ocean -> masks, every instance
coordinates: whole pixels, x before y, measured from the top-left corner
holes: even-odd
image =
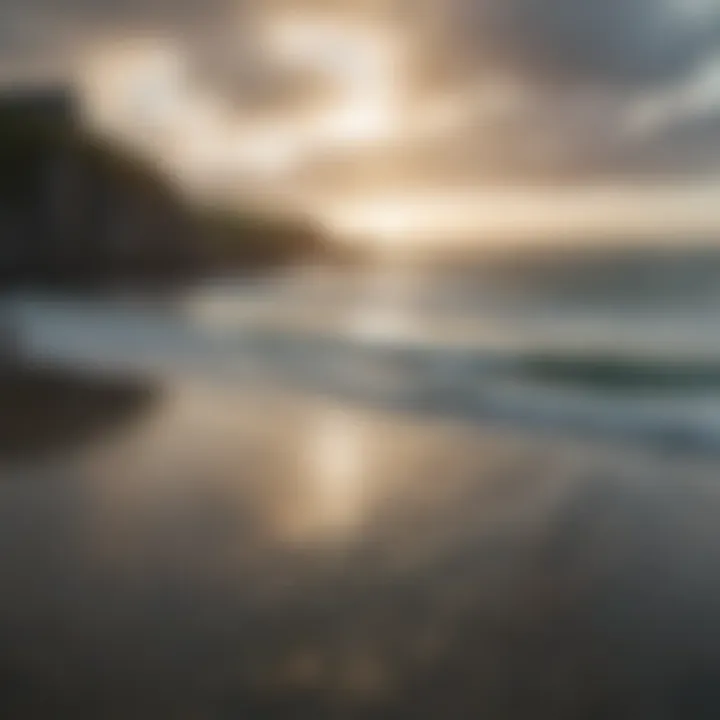
[[[218,280],[163,302],[127,297],[84,298],[20,295],[14,298],[12,311],[22,327],[26,347],[31,357],[103,370],[125,370],[169,377],[186,377],[241,386],[249,383],[379,407],[386,411],[444,416],[471,423],[511,425],[544,432],[613,438],[661,445],[669,449],[720,451],[720,293],[709,292],[689,304],[685,295],[675,302],[668,292],[651,302],[640,292],[632,299],[606,293],[601,301],[556,296],[554,288],[493,284],[468,272],[431,272],[414,268],[391,267],[361,271],[304,269],[252,281]]]

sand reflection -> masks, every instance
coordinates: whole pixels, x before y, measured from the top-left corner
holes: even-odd
[[[526,438],[429,420],[370,412],[244,388],[219,388],[212,392],[189,387],[170,395],[143,421],[75,464],[46,468],[48,482],[19,477],[0,485],[0,576],[8,580],[0,604],[5,638],[0,660],[51,702],[77,698],[78,712],[33,714],[21,703],[2,717],[244,717],[321,719],[554,718],[600,717],[596,707],[608,707],[612,717],[647,717],[660,693],[676,693],[683,711],[666,717],[698,717],[685,697],[707,701],[708,717],[718,717],[712,677],[720,657],[718,523],[717,465],[693,468],[685,462]],[[698,668],[699,685],[686,688],[686,667]]]
[[[303,499],[298,511],[298,529],[309,536],[335,538],[358,527],[362,520],[368,488],[367,483],[371,460],[371,450],[368,446],[367,431],[358,417],[338,409],[329,409],[319,412],[311,418],[306,431],[301,438],[299,474]]]

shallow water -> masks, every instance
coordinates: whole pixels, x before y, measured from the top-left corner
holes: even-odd
[[[712,427],[713,398],[630,399],[572,391],[572,403],[554,387],[500,383],[492,373],[512,360],[506,349],[473,346],[473,373],[458,370],[456,350],[443,341],[399,342],[393,334],[349,335],[335,328],[280,327],[277,294],[254,288],[248,297],[225,304],[225,321],[211,320],[196,295],[182,308],[111,302],[24,298],[20,306],[29,347],[37,357],[112,375],[129,373],[157,384],[154,403],[111,430],[41,457],[31,455],[0,465],[0,711],[7,718],[256,718],[260,719],[411,718],[717,718],[720,712],[716,670],[720,661],[720,490],[717,457],[682,443],[682,452],[633,434],[623,407],[646,407],[640,428],[652,427],[660,401],[674,423],[702,400]],[[500,393],[479,405],[467,401],[470,380]],[[610,417],[576,433],[580,419]],[[548,422],[548,398],[557,403],[555,424]],[[274,306],[274,325],[257,305]],[[243,316],[236,308],[248,301],[255,306]]]
[[[392,411],[447,417],[480,424],[493,423],[556,433],[611,438],[715,452],[720,451],[720,313],[713,297],[703,306],[619,307],[591,307],[476,288],[457,287],[452,278],[399,269],[364,273],[305,271],[249,283],[227,282],[208,285],[167,303],[115,298],[95,299],[19,296],[13,305],[24,331],[26,347],[32,357],[103,370],[128,371],[162,377],[216,378],[232,384],[260,384]]]
[[[427,718],[490,716],[495,718],[660,717],[716,717],[720,704],[714,672],[720,657],[720,552],[718,464],[697,458],[659,458],[651,452],[546,440],[448,422],[351,408],[326,401],[186,383],[165,387],[161,399],[143,417],[62,455],[5,467],[0,484],[0,630],[1,706],[6,717],[231,718]]]

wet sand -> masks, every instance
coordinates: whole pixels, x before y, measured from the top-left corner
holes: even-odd
[[[720,685],[714,680],[720,666],[720,465],[708,457],[662,456],[652,449],[534,437],[530,433],[377,410],[243,387],[182,384],[158,389],[157,400],[106,431],[54,446],[53,453],[21,452],[0,466],[0,715],[9,718],[197,719],[448,718],[536,719],[591,718],[717,718],[720,714]]]
[[[0,369],[0,461],[49,454],[60,451],[68,446],[85,443],[95,437],[100,437],[143,413],[153,402],[156,389],[141,380],[93,376],[66,369],[60,370],[40,365],[20,365]]]

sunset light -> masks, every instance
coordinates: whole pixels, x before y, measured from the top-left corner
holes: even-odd
[[[537,108],[534,126],[527,125],[529,110],[537,100],[534,92],[507,73],[418,93],[429,51],[416,29],[378,17],[295,9],[265,13],[256,33],[257,64],[279,80],[321,88],[316,98],[278,112],[257,113],[211,93],[192,73],[190,59],[179,42],[152,36],[130,43],[93,44],[83,56],[78,75],[85,113],[96,126],[137,146],[169,168],[190,191],[240,200],[250,187],[255,194],[269,192],[308,211],[344,235],[387,250],[451,242],[485,244],[536,235],[561,237],[572,234],[646,235],[676,233],[675,226],[693,227],[698,232],[712,232],[720,223],[712,209],[711,192],[685,180],[639,183],[612,177],[556,188],[551,180],[524,186],[521,178],[509,184],[494,182],[514,167],[523,153],[521,169],[562,162],[576,142],[604,142],[616,124],[616,136],[605,152],[625,155],[628,143],[642,143],[716,106],[719,95],[716,59],[704,62],[687,82],[641,96],[617,117],[596,125],[585,118],[598,117],[597,100],[581,94],[554,120],[563,103]],[[477,179],[462,177],[469,162]],[[472,130],[472,141],[456,140]]]
[[[0,685],[0,720],[720,720],[720,0],[0,0]]]

